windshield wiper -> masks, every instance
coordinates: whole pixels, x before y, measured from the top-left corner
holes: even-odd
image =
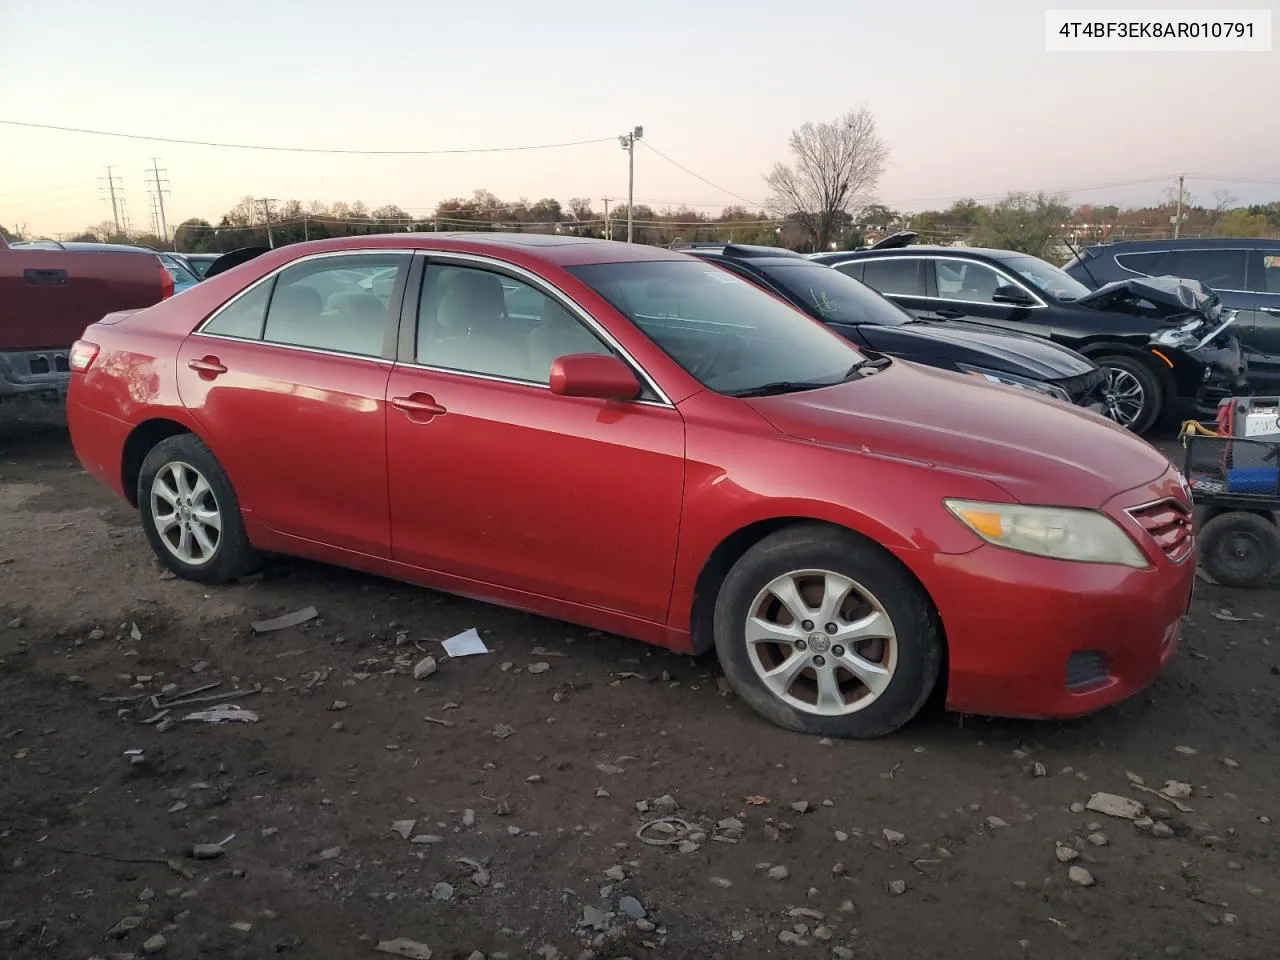
[[[863,373],[877,371],[888,366],[892,361],[887,357],[867,358],[854,363],[845,373],[840,382],[846,382]]]
[[[819,388],[833,385],[833,382],[791,381],[775,381],[756,386],[729,392],[728,395],[737,398],[745,398],[783,394]]]

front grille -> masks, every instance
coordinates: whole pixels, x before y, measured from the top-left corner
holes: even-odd
[[[1180,562],[1190,554],[1194,546],[1192,514],[1184,505],[1174,499],[1168,499],[1129,510],[1129,514],[1138,522],[1166,556],[1176,562]]]
[[[1066,675],[1066,685],[1069,690],[1076,692],[1100,685],[1109,679],[1107,663],[1103,654],[1095,651],[1078,651],[1071,654],[1068,660]]]
[[[1075,405],[1086,405],[1101,399],[1102,388],[1106,380],[1106,372],[1099,368],[1082,374],[1054,381],[1055,385],[1066,391]]]

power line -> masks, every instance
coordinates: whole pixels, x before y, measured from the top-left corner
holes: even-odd
[[[750,206],[762,208],[766,205],[755,201],[749,200],[713,182],[691,170],[652,146],[648,141],[641,141],[644,146],[672,165],[707,185]]]
[[[422,150],[385,150],[301,147],[215,142],[107,131],[0,119],[0,124],[4,125],[163,143],[231,149],[318,154],[409,156],[514,152],[561,148],[611,142],[615,136],[564,142],[527,145],[471,148],[457,148]]]

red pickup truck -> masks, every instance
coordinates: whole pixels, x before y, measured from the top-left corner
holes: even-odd
[[[49,399],[64,397],[70,376],[66,351],[88,325],[115,311],[145,308],[173,295],[175,281],[153,253],[111,250],[76,251],[19,246],[11,248],[0,235],[0,404],[19,397]]]

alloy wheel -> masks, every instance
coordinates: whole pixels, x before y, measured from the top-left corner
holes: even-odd
[[[759,592],[749,609],[744,629],[750,664],[771,694],[795,709],[820,716],[837,717],[859,712],[877,700],[891,684],[898,659],[897,633],[883,605],[869,590],[851,579],[833,571],[812,569],[790,572],[774,579]]]
[[[1146,392],[1142,382],[1131,372],[1122,368],[1109,366],[1104,368],[1106,375],[1106,381],[1104,387],[1104,402],[1107,416],[1122,426],[1130,428],[1140,419],[1147,403]]]
[[[156,529],[161,541],[174,557],[189,566],[202,566],[213,558],[221,538],[222,520],[219,505],[210,484],[200,471],[186,462],[174,461],[159,469],[151,486],[149,506]]]

